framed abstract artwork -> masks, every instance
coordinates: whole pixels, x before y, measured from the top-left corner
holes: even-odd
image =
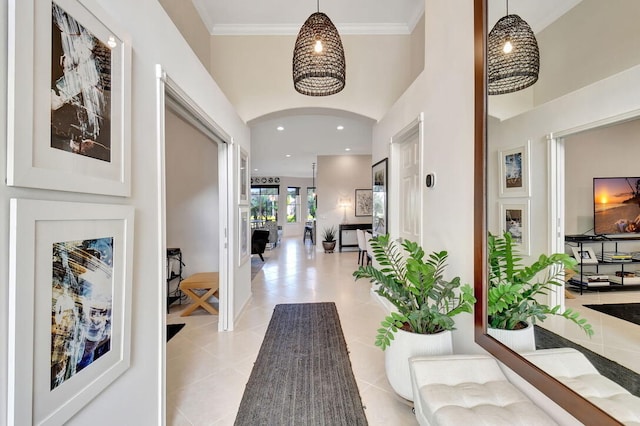
[[[516,249],[523,255],[530,255],[530,220],[529,218],[530,204],[529,200],[517,201],[519,202],[505,203],[499,202],[500,222],[500,236],[506,232],[510,233]]]
[[[514,148],[499,151],[500,177],[500,190],[499,195],[502,197],[530,197],[530,188],[529,183],[530,179],[529,160],[530,144],[528,141],[525,145]]]
[[[248,204],[249,200],[250,175],[249,170],[249,159],[248,154],[243,148],[239,147],[239,155],[238,174],[239,172],[238,181],[239,185],[238,190],[238,204]]]
[[[132,268],[134,209],[130,206],[10,199],[9,329],[8,410],[10,424],[58,425],[64,423],[128,369],[130,363]]]
[[[92,0],[55,0],[51,1],[13,0],[9,20],[7,185],[77,192],[126,196],[130,196],[131,46],[128,36],[118,29],[113,19]]]
[[[239,266],[243,265],[249,258],[251,253],[250,248],[250,235],[251,231],[250,229],[249,210],[249,206],[242,206],[239,208],[238,239],[238,244],[239,250],[238,252]]]
[[[355,189],[355,216],[372,216],[372,189]]]
[[[383,235],[387,233],[388,213],[388,208],[387,204],[388,196],[388,159],[386,158],[372,165],[372,231],[374,236],[379,235]]]

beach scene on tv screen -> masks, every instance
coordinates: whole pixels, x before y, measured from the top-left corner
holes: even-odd
[[[593,182],[594,192],[594,233],[598,235],[625,234],[631,234],[640,233],[640,177],[625,177],[621,178],[594,178]]]

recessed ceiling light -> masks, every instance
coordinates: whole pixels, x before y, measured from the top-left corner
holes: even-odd
[[[291,156],[291,154],[286,154],[285,156],[288,158],[292,157]]]
[[[284,127],[282,126],[278,126],[277,129],[279,131],[283,131],[284,129]]]
[[[337,130],[343,130],[344,128],[344,126],[340,125],[338,127],[337,125]]]
[[[345,148],[345,151],[351,151],[351,148]]]
[[[258,168],[255,168],[254,171],[258,171]]]

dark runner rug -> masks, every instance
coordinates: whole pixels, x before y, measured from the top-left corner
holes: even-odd
[[[601,374],[619,384],[633,394],[640,397],[640,374],[635,372],[588,349],[541,327],[535,325],[535,331],[536,349],[544,349],[566,347],[574,348],[584,354],[585,356]]]
[[[238,426],[273,425],[368,425],[353,372],[335,303],[306,303],[302,304],[280,304],[276,306],[245,390],[234,425]]]
[[[185,325],[186,324],[183,323],[179,324],[167,324],[167,342],[179,332]]]
[[[640,326],[640,303],[621,303],[619,304],[588,304],[583,306],[603,313],[612,316],[622,319]]]

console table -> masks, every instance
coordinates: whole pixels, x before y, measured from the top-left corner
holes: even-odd
[[[353,223],[351,224],[339,224],[339,233],[338,240],[339,252],[341,252],[343,247],[358,247],[358,244],[343,244],[343,231],[346,231],[360,229],[372,229],[372,223]]]

